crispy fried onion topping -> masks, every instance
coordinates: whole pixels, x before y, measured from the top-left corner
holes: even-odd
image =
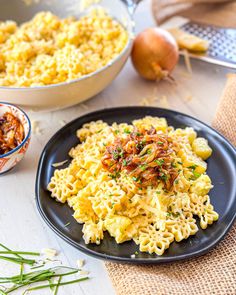
[[[101,161],[102,161],[103,167],[111,173],[111,177],[115,177],[119,175],[120,171],[124,170],[128,172],[137,186],[156,186],[160,181],[164,182],[166,189],[170,189],[178,175],[178,171],[176,168],[175,157],[175,153],[178,149],[178,145],[169,137],[165,134],[158,134],[155,128],[152,126],[150,130],[140,129],[136,129],[125,137],[121,137],[117,136],[112,144],[107,146],[105,153]]]
[[[23,126],[18,118],[13,115],[12,113],[6,112],[0,119],[0,154],[4,154],[12,150],[18,146],[23,141],[24,137],[24,130]]]

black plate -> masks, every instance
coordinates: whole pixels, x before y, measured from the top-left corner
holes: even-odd
[[[199,121],[189,116],[173,111],[150,107],[123,107],[97,111],[86,115],[74,120],[65,126],[52,137],[43,150],[39,163],[36,181],[36,198],[38,210],[43,218],[53,231],[69,243],[84,252],[95,257],[115,261],[137,263],[159,263],[175,261],[201,255],[213,248],[225,235],[235,220],[236,210],[236,152],[233,146],[222,136],[210,127]],[[105,237],[100,245],[86,245],[82,237],[82,225],[78,224],[72,216],[73,212],[66,204],[60,204],[50,197],[50,193],[47,190],[47,185],[55,169],[51,164],[67,159],[71,159],[67,156],[71,147],[75,146],[79,142],[75,134],[77,129],[81,128],[83,124],[91,121],[102,120],[110,124],[114,122],[130,122],[135,119],[141,118],[147,115],[165,117],[169,125],[182,128],[188,126],[193,127],[198,133],[198,135],[207,138],[214,152],[208,163],[208,173],[212,180],[214,187],[210,193],[211,201],[215,209],[220,215],[219,220],[205,230],[199,229],[196,235],[178,243],[173,242],[163,256],[150,255],[146,253],[140,253],[134,258],[130,257],[138,250],[138,246],[133,242],[126,242],[122,244],[116,244],[115,240],[105,233]],[[63,167],[69,166],[67,162]],[[70,221],[70,225],[64,226]]]

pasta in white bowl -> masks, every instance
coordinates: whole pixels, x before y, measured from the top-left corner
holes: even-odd
[[[48,185],[51,196],[60,202],[67,203],[74,211],[74,217],[78,222],[83,224],[83,236],[86,243],[93,243],[100,244],[106,230],[119,243],[132,240],[139,245],[140,251],[162,255],[174,240],[178,242],[195,234],[199,230],[195,219],[200,218],[200,227],[204,229],[218,219],[218,215],[211,204],[208,194],[212,186],[210,177],[206,174],[207,166],[205,160],[211,155],[212,151],[205,139],[197,136],[193,128],[175,129],[168,125],[164,118],[152,117],[147,117],[134,121],[130,125],[125,123],[109,125],[103,121],[89,122],[76,132],[81,143],[71,149],[69,154],[72,158],[70,165],[64,169],[56,169]]]

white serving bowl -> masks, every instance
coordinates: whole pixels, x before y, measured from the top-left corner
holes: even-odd
[[[23,126],[25,135],[24,139],[20,145],[19,145],[14,149],[7,153],[2,155],[0,153],[0,175],[9,171],[10,170],[22,160],[28,148],[30,142],[31,130],[31,124],[29,119],[25,112],[23,111],[19,108],[14,105],[2,102],[0,102],[0,116],[1,118],[4,113],[9,112],[11,113],[19,119]]]
[[[0,96],[2,100],[19,105],[42,109],[59,109],[71,106],[81,102],[97,94],[107,87],[111,83],[121,70],[126,62],[130,54],[132,48],[133,38],[134,22],[133,22],[131,5],[139,0],[100,0],[99,6],[104,7],[110,15],[124,25],[128,32],[129,36],[129,40],[126,46],[120,54],[107,65],[103,68],[81,78],[67,82],[51,85],[36,87],[21,88],[11,87],[0,87]],[[13,20],[19,24],[28,21],[33,18],[35,14],[41,11],[50,11],[62,18],[72,15],[78,18],[86,12],[81,12],[81,2],[84,0],[49,0],[31,1],[30,5],[24,4],[28,1],[18,0],[1,0],[0,21]]]

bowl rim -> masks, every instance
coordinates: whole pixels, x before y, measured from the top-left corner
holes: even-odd
[[[52,84],[40,86],[26,87],[16,87],[4,86],[0,86],[0,91],[6,91],[4,90],[13,91],[20,91],[41,90],[53,88],[62,86],[66,86],[72,84],[91,78],[91,77],[104,71],[108,68],[112,66],[114,64],[127,52],[132,48],[135,32],[135,24],[133,15],[129,13],[127,6],[121,1],[120,1],[126,8],[130,17],[131,27],[129,30],[123,25],[122,25],[126,30],[128,34],[128,40],[126,45],[120,53],[114,58],[109,61],[106,65],[99,69],[95,71],[81,77],[68,81]]]
[[[29,118],[25,111],[24,111],[20,108],[17,106],[13,104],[0,101],[0,108],[2,104],[4,106],[8,106],[12,107],[16,109],[21,113],[22,113],[25,118],[26,118],[29,128],[28,132],[25,136],[24,140],[15,148],[7,153],[0,155],[0,159],[3,158],[4,158],[14,153],[22,147],[27,141],[30,137],[31,133],[31,123]]]

